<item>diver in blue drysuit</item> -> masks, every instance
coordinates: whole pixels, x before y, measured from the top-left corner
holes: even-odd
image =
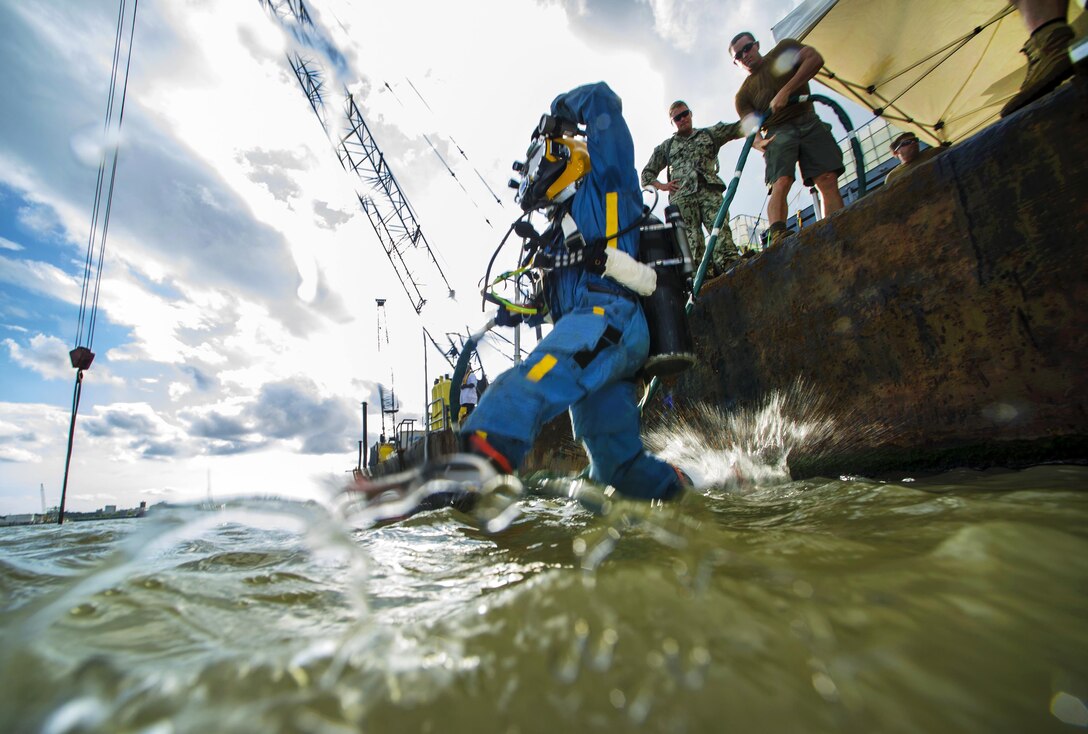
[[[462,429],[467,450],[486,455],[508,471],[517,468],[543,425],[569,407],[575,438],[582,440],[590,459],[590,480],[613,486],[625,496],[642,499],[670,499],[687,485],[676,469],[645,451],[640,438],[640,418],[634,377],[649,353],[648,326],[636,294],[610,278],[590,272],[580,264],[547,271],[543,293],[555,327],[523,362],[496,378]],[[557,97],[551,104],[552,115],[586,126],[590,171],[580,180],[572,198],[545,209],[553,226],[542,236],[555,255],[566,246],[558,222],[569,212],[585,242],[604,242],[638,258],[639,233],[637,225],[615,239],[616,234],[633,225],[644,215],[631,135],[621,112],[621,101],[606,83],[585,85]],[[517,323],[500,309],[498,323]]]

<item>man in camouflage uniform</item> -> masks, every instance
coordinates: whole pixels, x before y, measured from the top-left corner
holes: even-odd
[[[641,174],[642,187],[651,186],[659,190],[668,192],[671,203],[677,206],[688,229],[688,240],[695,263],[701,261],[705,248],[703,226],[710,232],[722,203],[725,185],[719,175],[718,152],[727,142],[745,137],[739,123],[718,123],[710,127],[697,129],[693,128],[691,111],[685,102],[678,100],[670,106],[669,113],[677,133],[656,147]],[[714,277],[725,272],[740,258],[728,225],[729,218],[727,213],[717,240],[707,276]],[[656,180],[659,173],[667,168],[667,183],[663,184]]]

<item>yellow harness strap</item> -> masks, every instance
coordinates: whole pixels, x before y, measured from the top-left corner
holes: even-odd
[[[617,247],[617,240],[615,236],[619,229],[618,222],[618,192],[607,192],[605,199],[606,227],[605,235],[608,239],[607,243],[607,247],[613,248]]]

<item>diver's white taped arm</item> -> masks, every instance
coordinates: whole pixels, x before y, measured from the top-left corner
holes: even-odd
[[[642,296],[649,296],[656,290],[657,273],[655,269],[638,261],[623,251],[617,248],[607,248],[605,269],[603,275],[612,279]]]

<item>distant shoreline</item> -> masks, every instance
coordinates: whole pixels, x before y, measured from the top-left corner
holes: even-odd
[[[88,513],[70,512],[65,512],[65,522],[83,522],[105,520],[142,518],[147,514],[145,510],[134,509],[109,513],[92,512]],[[56,515],[36,515],[34,519],[10,521],[5,518],[0,518],[0,528],[9,527],[19,527],[35,525],[57,525]]]

